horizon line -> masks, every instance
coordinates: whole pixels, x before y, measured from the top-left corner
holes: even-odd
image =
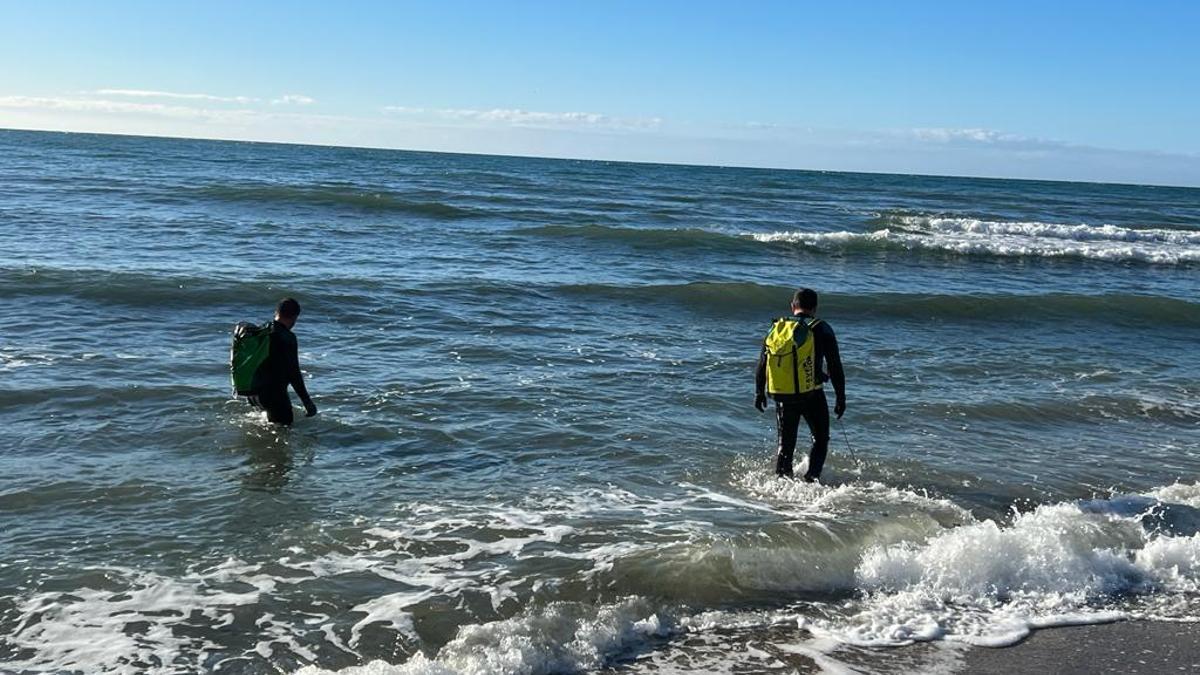
[[[171,140],[188,140],[221,143],[238,143],[323,148],[457,155],[472,157],[491,157],[553,161],[575,161],[658,166],[835,174],[977,180],[1115,186],[1193,190],[1200,190],[1200,185],[1140,183],[1107,181],[1011,177],[990,175],[906,173],[881,171],[846,170],[729,164],[699,164],[683,162],[631,160],[525,154],[498,154],[478,152],[435,150],[363,145],[345,145],[311,142],[254,140],[200,136],[182,136],[14,127],[0,127],[0,132],[17,132],[84,135]]]

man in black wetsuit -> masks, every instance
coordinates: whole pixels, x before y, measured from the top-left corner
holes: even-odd
[[[756,391],[755,406],[761,413],[766,411],[768,390],[776,403],[778,443],[776,475],[793,477],[793,458],[800,419],[805,419],[813,439],[807,471],[803,478],[808,483],[819,478],[827,454],[830,426],[828,402],[821,383],[831,380],[836,394],[834,413],[840,420],[846,408],[844,375],[836,337],[832,328],[825,322],[814,317],[818,299],[816,291],[807,288],[796,291],[791,302],[792,317],[779,318],[764,344],[756,370]],[[812,343],[806,346],[784,343],[793,346],[790,354],[769,354],[768,343],[782,323],[801,321],[808,331],[798,325],[787,328],[797,330],[795,343],[802,343],[801,336],[811,332]],[[777,382],[769,382],[769,369],[773,377],[778,371]],[[797,355],[796,345],[801,347],[801,354]]]
[[[294,298],[285,298],[278,303],[274,320],[270,325],[270,340],[269,355],[255,373],[253,381],[253,390],[257,393],[249,398],[251,404],[266,411],[270,422],[290,427],[294,420],[292,404],[287,388],[290,384],[300,398],[309,417],[317,414],[317,409],[307,391],[298,361],[298,345],[296,337],[292,331],[300,312],[300,304]]]

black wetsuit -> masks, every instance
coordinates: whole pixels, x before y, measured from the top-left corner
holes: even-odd
[[[286,426],[293,424],[294,416],[291,399],[287,391],[289,384],[296,391],[306,409],[312,410],[313,404],[307,391],[298,361],[298,344],[294,333],[279,321],[272,321],[271,327],[269,355],[256,372],[252,384],[256,393],[249,399],[252,405],[266,410],[269,421]]]
[[[805,480],[814,480],[819,478],[827,454],[830,425],[828,403],[823,388],[802,394],[771,394],[776,404],[778,444],[776,463],[776,474],[790,477],[793,473],[793,458],[801,417],[805,420],[813,439]],[[832,328],[823,320],[813,327],[815,367],[822,380],[832,382],[838,401],[845,401],[845,380],[837,340]],[[767,352],[764,344],[756,370],[756,395],[765,396],[767,385]],[[796,316],[810,323],[814,317],[802,313]]]

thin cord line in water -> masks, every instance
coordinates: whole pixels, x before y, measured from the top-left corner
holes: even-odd
[[[845,429],[844,424],[841,418],[836,418],[843,435],[844,440],[847,447],[849,457],[855,464],[859,464],[857,458],[848,438],[848,435]]]

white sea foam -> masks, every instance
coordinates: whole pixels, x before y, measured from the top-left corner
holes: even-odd
[[[91,569],[97,582],[68,592],[40,592],[17,600],[18,625],[8,639],[17,650],[29,650],[34,655],[8,662],[6,666],[19,670],[136,673],[151,672],[166,673],[181,672],[173,663],[181,652],[202,655],[218,646],[199,637],[187,637],[175,630],[180,626],[202,624],[214,629],[231,624],[235,608],[251,605],[275,588],[275,580],[264,575],[250,573],[247,567],[231,560],[204,574],[191,574],[179,579],[125,568]],[[242,590],[232,590],[226,582],[236,577]],[[117,584],[120,590],[105,588]]]
[[[253,657],[273,659],[283,652],[311,662],[317,658],[310,645],[324,642],[345,653],[358,655],[365,630],[389,630],[419,644],[412,617],[420,608],[450,600],[465,606],[468,599],[487,597],[495,614],[506,614],[528,602],[530,592],[554,596],[559,582],[585,583],[610,572],[616,561],[655,549],[655,539],[632,534],[658,517],[670,520],[672,537],[699,535],[707,524],[677,517],[699,497],[657,500],[617,489],[570,492],[553,490],[515,505],[484,506],[449,502],[411,505],[393,520],[363,524],[351,547],[312,556],[302,547],[289,547],[276,559],[257,564],[233,560],[176,577],[127,569],[106,570],[111,578],[99,587],[33,594],[19,599],[13,645],[32,654],[16,664],[24,668],[94,672],[180,672],[195,668],[213,653],[227,660]],[[561,613],[576,612],[582,619],[551,632],[555,619],[542,619],[527,609],[515,619],[465,625],[456,639],[441,649],[451,667],[468,672],[512,672],[503,667],[491,670],[456,652],[455,644],[478,645],[492,638],[527,644],[519,649],[492,653],[504,664],[519,663],[518,653],[528,653],[534,672],[545,672],[546,664],[597,663],[605,644],[620,645],[631,635],[655,635],[667,630],[665,621],[648,611],[628,620],[624,608],[603,609],[598,620],[591,605],[559,603]],[[362,601],[349,609],[350,624],[325,614],[299,611],[286,616],[263,609],[321,579],[359,578],[370,576],[405,588]],[[238,615],[242,632],[251,619],[256,642],[240,656],[221,645],[178,635],[231,626]],[[542,653],[574,629],[574,646],[561,654]],[[538,564],[557,559],[555,577],[538,574]],[[580,521],[593,524],[585,539],[574,538]],[[502,635],[507,630],[529,633],[509,640]]]
[[[1200,509],[1200,483],[1187,484],[1183,483],[1176,483],[1169,486],[1157,488],[1147,495],[1162,502],[1181,504]]]
[[[530,673],[576,672],[605,666],[610,658],[648,640],[670,636],[674,629],[670,620],[656,615],[645,600],[633,598],[596,608],[576,603],[555,603],[543,608],[531,610],[511,619],[466,626],[431,659],[420,653],[403,664],[395,665],[380,661],[336,671],[340,675],[412,675]],[[305,667],[296,675],[322,675],[333,672],[315,667]]]
[[[1036,628],[1055,625],[1109,621],[1130,616],[1194,618],[1195,611],[1187,606],[1200,590],[1200,535],[1175,536],[1159,533],[1144,522],[1169,505],[1152,497],[1041,506],[1018,516],[1006,527],[989,520],[952,529],[927,541],[874,546],[867,550],[856,570],[859,586],[868,594],[861,610],[845,619],[817,622],[815,630],[856,644],[885,645],[944,638],[994,646],[1014,643]],[[1182,486],[1172,490],[1194,497],[1196,486]]]
[[[898,219],[906,228],[913,228],[919,231],[956,232],[985,235],[1009,235],[1080,241],[1162,243],[1189,246],[1200,246],[1200,231],[1150,228],[1140,229],[1128,228],[1111,225],[1063,224],[1035,222],[1018,222],[988,221],[979,219],[912,216],[903,216]]]
[[[837,250],[858,246],[873,246],[920,251],[938,251],[967,255],[988,255],[1022,257],[1077,258],[1122,262],[1143,262],[1157,264],[1174,264],[1200,262],[1200,230],[1138,229],[1107,225],[1065,224],[1034,222],[1006,222],[961,218],[903,216],[892,219],[898,226],[869,232],[783,232],[750,234],[751,238],[765,242],[789,242],[826,250]]]
[[[858,515],[875,512],[901,515],[910,522],[914,516],[923,516],[942,529],[974,521],[970,512],[946,499],[931,496],[920,491],[887,485],[876,481],[853,482],[834,485],[780,479],[753,466],[735,476],[734,483],[763,506],[785,515],[802,515],[835,519],[849,515]]]
[[[768,654],[794,653],[836,671],[825,644],[888,645],[940,640],[992,645],[1009,644],[1039,627],[1136,617],[1194,619],[1200,588],[1200,484],[1176,484],[1141,495],[1039,506],[1006,522],[980,521],[948,501],[871,481],[830,486],[782,481],[749,470],[726,489],[684,483],[667,497],[652,498],[621,490],[552,491],[509,505],[444,503],[407,505],[392,519],[359,523],[348,544],[316,555],[294,546],[264,564],[232,559],[176,577],[129,569],[97,570],[104,578],[69,591],[37,592],[15,599],[16,631],[6,638],[19,652],[15,668],[95,672],[165,672],[210,667],[217,658],[320,661],[325,648],[361,657],[365,635],[390,630],[412,656],[399,665],[376,661],[340,673],[544,673],[602,668],[636,651],[700,641],[726,651],[750,634],[776,635],[777,645],[757,643]],[[357,603],[341,616],[287,607],[287,600],[324,579],[338,582],[374,576],[387,591]],[[781,608],[713,611],[710,598],[764,591],[796,594],[796,602]],[[430,645],[416,618],[457,605],[457,630]],[[750,532],[713,537],[711,521],[723,512],[762,523]],[[240,652],[209,642],[220,630],[248,630],[255,636]],[[805,599],[813,593],[843,595],[837,604]],[[624,600],[597,603],[595,593],[627,595]],[[326,673],[313,665],[302,673]]]
[[[32,351],[17,348],[5,347],[0,349],[0,372],[15,370],[21,368],[56,365],[63,362],[76,361],[89,361],[104,357],[95,353],[67,353]]]

